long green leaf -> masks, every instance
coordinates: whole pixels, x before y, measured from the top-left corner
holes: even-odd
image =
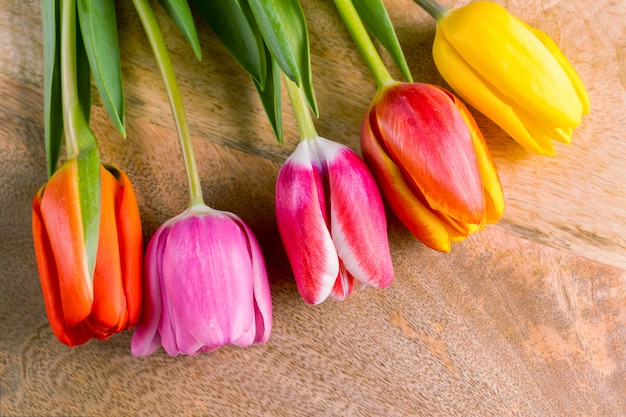
[[[45,144],[48,174],[49,178],[56,170],[59,159],[63,136],[63,125],[60,68],[60,5],[58,0],[41,0],[42,9],[44,64],[44,116]]]
[[[101,189],[100,166],[97,146],[95,146],[95,138],[93,138],[94,146],[82,150],[77,157],[78,169],[78,173],[77,177],[80,202],[81,219],[83,227],[83,233],[87,257],[87,263],[92,279],[95,268],[99,238],[100,224],[101,198]],[[94,136],[91,132],[85,129],[84,134]]]
[[[112,121],[121,135],[125,137],[124,112],[124,101],[121,74],[121,69],[115,9],[114,0],[78,0],[78,17],[85,47],[96,86]]]
[[[186,0],[159,0],[161,4],[168,14],[175,22],[191,46],[198,60],[202,57],[200,45],[194,21],[188,4]]]
[[[300,4],[298,0],[249,0],[249,4],[267,46],[272,55],[284,73],[299,86],[304,90],[309,105],[316,116],[319,114],[313,88],[308,33],[305,17]]]
[[[382,44],[392,57],[402,72],[407,81],[412,82],[412,77],[403,52],[388,14],[382,0],[352,0],[359,16],[366,26]]]
[[[77,30],[76,55],[77,77],[77,87],[80,106],[87,123],[89,122],[91,111],[91,90],[90,67],[84,44],[80,30]]]
[[[265,84],[267,65],[263,40],[246,1],[233,0],[221,1],[191,0],[200,14],[240,66],[254,79],[255,83],[264,88]]]
[[[272,57],[269,51],[266,48],[267,76],[265,86],[261,86],[255,79],[255,84],[260,98],[273,130],[279,144],[282,143],[282,115],[281,92],[281,73],[279,65]]]

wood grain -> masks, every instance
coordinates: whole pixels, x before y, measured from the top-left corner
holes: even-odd
[[[626,199],[623,183],[626,154],[623,149],[626,78],[625,1],[502,1],[508,9],[551,34],[577,68],[591,95],[592,111],[575,134],[573,146],[559,146],[555,158],[529,155],[489,121],[477,114],[500,170],[508,203],[504,221],[454,246],[448,256],[425,249],[392,215],[388,227],[397,280],[387,290],[365,290],[342,302],[327,302],[312,309],[300,300],[275,224],[273,194],[277,169],[297,144],[297,132],[287,104],[285,108],[285,145],[277,146],[252,85],[203,23],[198,20],[204,59],[200,62],[154,2],[168,41],[190,119],[207,204],[239,214],[256,232],[267,260],[274,306],[274,330],[268,344],[245,349],[230,347],[195,357],[170,358],[161,350],[148,358],[134,359],[129,350],[131,331],[71,350],[56,341],[47,323],[34,257],[30,227],[30,201],[46,177],[42,123],[41,26],[38,1],[0,0],[0,235],[0,416],[243,416],[247,415],[284,416],[626,416]],[[92,118],[103,160],[117,164],[129,175],[137,190],[146,241],[159,224],[183,210],[187,202],[185,175],[166,97],[152,57],[129,0],[118,2],[128,126],[128,139],[120,139],[97,101]],[[358,129],[375,87],[329,0],[302,0],[311,34],[315,87],[322,115],[316,124],[320,134],[358,149]],[[410,0],[386,0],[416,80],[442,84],[430,55],[434,25]]]

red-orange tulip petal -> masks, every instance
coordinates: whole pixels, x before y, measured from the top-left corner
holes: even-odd
[[[128,317],[125,329],[132,327],[140,317],[142,305],[142,266],[143,243],[139,210],[134,190],[130,181],[124,172],[110,166],[106,168],[116,177],[118,185],[116,195],[117,228],[121,267],[124,291],[127,305]]]
[[[58,272],[48,234],[43,223],[43,217],[41,211],[41,202],[43,193],[45,186],[38,191],[33,201],[32,223],[35,251],[42,290],[46,309],[46,313],[53,332],[58,339],[63,343],[69,346],[79,345],[84,343],[91,337],[78,327],[66,328],[59,286]]]
[[[57,276],[64,322],[64,326],[71,327],[76,325],[82,321],[90,314],[93,302],[93,284],[90,272],[88,268],[83,236],[77,178],[77,163],[75,159],[67,162],[51,177],[43,192],[41,203],[41,210],[43,221],[46,226],[51,247],[58,272]]]
[[[458,112],[449,94],[440,88],[428,84],[410,83],[399,83],[385,88],[378,100],[372,107],[370,115],[370,123],[378,141],[400,168],[404,177],[414,183],[424,196],[429,206],[434,209],[448,214],[464,223],[481,223],[484,210],[484,198],[471,137],[467,125]]]

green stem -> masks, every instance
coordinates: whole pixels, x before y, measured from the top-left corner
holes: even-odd
[[[88,123],[80,105],[77,84],[77,52],[76,32],[77,28],[76,7],[76,0],[61,0],[61,89],[63,108],[63,120],[65,136],[67,159],[75,158],[82,151],[96,146],[95,139],[90,130]]]
[[[394,82],[376,49],[363,24],[351,0],[333,0],[346,26],[362,56],[365,60],[371,72],[375,79],[379,89],[385,85]]]
[[[303,90],[299,87],[291,80],[288,77],[284,76],[285,83],[297,123],[301,139],[301,140],[312,139],[318,136],[315,128],[313,119],[309,109],[307,100]]]
[[[169,55],[161,32],[148,0],[133,0],[133,3],[142,23],[152,49],[164,82],[179,137],[188,179],[191,206],[204,205],[199,174],[190,132],[182,100]]]
[[[417,4],[434,18],[438,23],[448,11],[448,9],[434,0],[414,0]]]

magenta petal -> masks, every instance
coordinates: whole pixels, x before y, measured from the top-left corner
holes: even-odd
[[[192,215],[175,223],[168,237],[168,243],[163,255],[163,276],[164,288],[168,295],[173,329],[185,329],[185,332],[176,331],[176,341],[181,352],[189,352],[196,349],[196,342],[189,346],[180,345],[195,340],[207,346],[218,346],[235,341],[240,345],[250,345],[254,340],[253,322],[254,314],[252,272],[247,240],[240,227],[228,217],[222,214]]]
[[[243,221],[233,214],[231,214],[237,221],[244,232],[248,239],[248,246],[252,269],[254,296],[255,327],[256,331],[255,336],[254,343],[263,343],[267,341],[270,335],[272,327],[272,308],[271,295],[264,258],[259,244],[253,232]]]
[[[166,228],[164,223],[155,233],[150,241],[145,254],[144,263],[145,272],[144,275],[144,296],[141,316],[139,321],[135,328],[131,342],[131,351],[134,356],[147,356],[154,352],[161,344],[161,338],[158,329],[162,308],[161,292],[158,269],[160,268],[159,261],[161,258],[158,253],[158,244],[160,236]]]
[[[279,173],[276,186],[276,214],[279,231],[286,251],[291,264],[298,289],[306,303],[317,304],[325,300],[331,292],[339,271],[339,261],[327,225],[328,218],[322,178],[323,173],[313,164],[312,141],[307,140],[301,142],[284,164]]]
[[[379,191],[372,175],[358,155],[349,148],[334,142],[319,137],[319,143],[328,165],[332,238],[339,257],[352,277],[362,283],[381,289],[391,284],[394,275],[388,241],[385,211]]]
[[[272,309],[270,289],[262,253],[254,234],[240,218],[231,213],[217,211],[202,205],[192,207],[164,224],[156,231],[148,247],[145,266],[145,309],[133,336],[132,351],[136,356],[151,354],[161,344],[169,355],[187,354],[191,355],[216,349],[228,342],[242,347],[264,342],[268,339],[272,326]]]

